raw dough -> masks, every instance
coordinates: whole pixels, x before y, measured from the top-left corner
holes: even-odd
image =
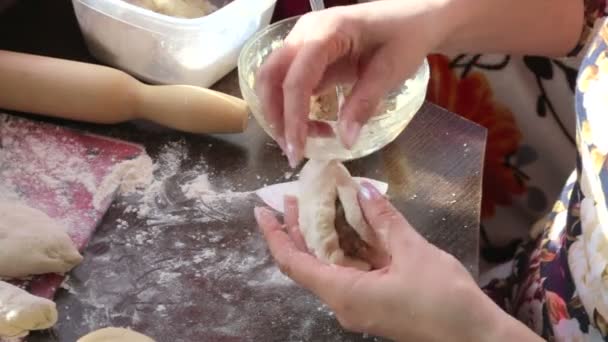
[[[351,176],[346,168],[339,161],[325,161],[309,160],[302,170],[299,181],[299,226],[308,248],[321,260],[330,263],[366,270],[370,269],[370,264],[360,259],[361,253],[370,246],[374,248],[378,246],[377,238],[364,219],[357,197],[359,185]]]
[[[317,95],[312,96],[310,100],[310,118],[316,120],[323,120],[336,121],[339,108],[338,99],[335,90],[329,91],[323,94]]]
[[[82,257],[73,244],[65,229],[47,215],[41,211],[19,203],[15,201],[8,201],[0,200],[0,277],[9,278],[16,278],[45,273],[65,273],[81,262]]]
[[[185,18],[197,18],[205,16],[216,10],[215,6],[211,4],[208,0],[131,0],[130,2],[136,5],[153,11],[162,14],[174,17]]]
[[[263,200],[266,205],[279,212],[284,214],[284,197],[287,196],[299,197],[299,181],[293,181],[291,182],[279,183],[266,186],[255,191],[255,193]],[[352,177],[358,184],[365,182],[372,184],[381,194],[386,194],[388,190],[388,184],[377,180],[359,177]]]
[[[51,328],[57,321],[57,312],[55,303],[47,299],[33,295],[13,285],[6,282],[0,281],[0,337],[19,337],[27,335],[30,331]]]
[[[339,103],[337,94],[335,88],[333,88],[325,92],[317,95],[313,95],[310,99],[310,109],[309,118],[316,120],[335,121],[338,119]],[[379,103],[379,104],[374,115],[378,115],[384,113],[394,112],[396,109],[396,103],[394,100],[390,101],[385,99]],[[350,95],[352,88],[347,85],[342,85],[343,95],[346,99]]]
[[[154,340],[144,335],[129,329],[112,327],[109,327],[101,329],[92,332],[80,338],[77,342],[155,342]]]

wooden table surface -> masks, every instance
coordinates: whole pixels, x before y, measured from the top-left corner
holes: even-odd
[[[143,144],[154,161],[172,144],[181,146],[186,156],[176,173],[163,184],[163,205],[159,207],[165,214],[178,212],[185,217],[183,221],[162,224],[126,212],[130,199],[123,199],[110,208],[85,253],[85,261],[71,273],[70,291],[62,291],[56,296],[61,318],[53,331],[31,335],[30,341],[73,341],[90,330],[106,326],[129,326],[161,341],[319,341],[365,340],[370,338],[343,332],[329,311],[310,294],[283,277],[273,265],[254,223],[252,209],[259,201],[253,194],[220,199],[222,212],[201,220],[202,208],[214,208],[203,200],[186,199],[180,191],[179,181],[201,173],[195,161],[204,160],[211,182],[217,186],[228,186],[242,192],[252,191],[264,185],[284,181],[289,168],[276,146],[252,120],[244,135],[203,136],[145,129],[131,123],[112,126],[89,125],[35,117],[39,120],[56,123]],[[397,140],[378,153],[347,164],[353,174],[386,181],[394,204],[428,240],[456,256],[476,277],[478,265],[478,240],[482,171],[486,133],[484,129],[451,113],[427,103]],[[0,48],[79,60],[90,61],[68,1],[20,0],[17,5],[0,16]],[[233,72],[214,87],[219,90],[239,96],[236,76]]]

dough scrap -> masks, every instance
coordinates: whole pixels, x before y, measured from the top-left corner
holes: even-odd
[[[359,204],[357,196],[359,185],[351,176],[346,168],[338,161],[323,161],[309,160],[302,170],[299,180],[299,195],[298,199],[299,213],[299,228],[309,249],[322,261],[339,265],[352,267],[363,270],[369,270],[372,266],[360,258],[362,250],[370,247],[375,248],[379,246],[377,238],[365,220]]]
[[[19,278],[33,275],[49,273],[64,273],[70,270],[82,261],[82,257],[74,245],[64,228],[43,212],[15,201],[0,201],[0,277],[7,278]]]
[[[35,296],[13,285],[6,282],[0,281],[0,337],[22,337],[27,335],[30,331],[51,328],[57,321],[57,312],[55,302],[41,297]]]
[[[136,5],[153,11],[162,14],[174,17],[191,19],[205,16],[216,10],[216,7],[207,0],[131,0],[130,2]]]
[[[269,185],[256,190],[256,195],[267,205],[273,209],[283,214],[284,212],[284,197],[287,196],[299,197],[299,183],[297,180],[288,182]],[[358,177],[352,177],[359,184],[366,182],[372,184],[381,194],[385,195],[388,190],[388,184],[374,179]]]
[[[112,327],[107,327],[92,332],[80,338],[77,342],[155,342],[154,340],[142,334],[129,329]]]

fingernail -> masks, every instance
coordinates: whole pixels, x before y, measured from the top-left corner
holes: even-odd
[[[285,152],[285,140],[283,137],[279,137],[275,139],[278,145],[283,152]]]
[[[291,142],[288,142],[287,145],[286,154],[291,168],[295,168],[297,166],[298,160],[297,154],[296,150],[294,146]]]
[[[346,147],[350,149],[355,143],[359,135],[362,125],[358,122],[350,120],[345,120],[340,122],[340,134],[342,138],[343,143]]]
[[[376,188],[371,184],[367,182],[363,182],[361,185],[360,192],[361,196],[366,200],[375,200],[381,198],[382,196]]]
[[[257,221],[259,221],[263,220],[266,215],[268,215],[268,210],[262,207],[255,207],[254,210],[254,215]]]

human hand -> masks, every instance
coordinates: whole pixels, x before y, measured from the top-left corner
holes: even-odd
[[[317,131],[327,131],[319,122],[311,122],[308,117],[310,108],[310,97],[333,87],[338,83],[353,84],[352,92],[345,100],[338,123],[338,134],[343,144],[349,148],[355,143],[361,128],[373,114],[384,96],[416,71],[426,56],[438,44],[449,21],[439,20],[436,15],[444,0],[404,1],[387,0],[342,7],[336,7],[303,15],[286,39],[283,47],[273,52],[259,70],[256,86],[267,121],[274,131],[273,136],[284,151],[293,167],[302,159],[307,136]]]
[[[372,185],[364,184],[359,195],[359,200],[366,219],[381,239],[392,259],[387,266],[368,272],[322,263],[307,251],[306,246],[297,226],[297,204],[294,199],[285,198],[285,225],[281,225],[268,209],[256,208],[256,219],[268,243],[271,253],[282,271],[296,282],[314,293],[333,310],[341,325],[348,330],[373,334],[397,340],[428,341],[483,341],[520,340],[535,340],[535,335],[502,311],[481,291],[464,267],[453,257],[428,242],[413,229],[406,220]]]

